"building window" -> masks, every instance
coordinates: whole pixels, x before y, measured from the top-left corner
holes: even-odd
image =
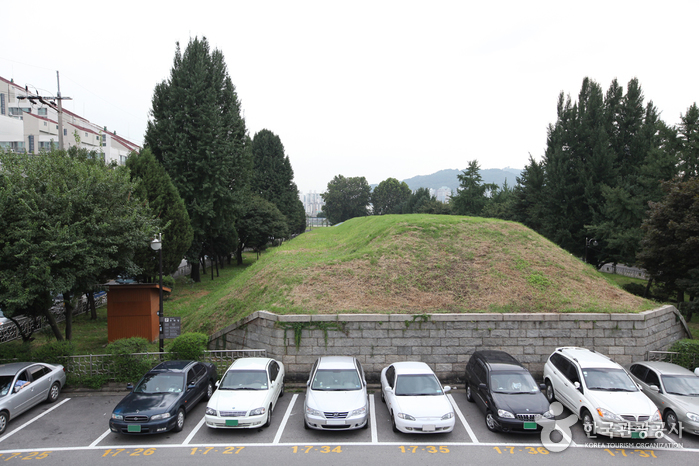
[[[29,153],[34,153],[34,147],[35,137],[34,135],[30,135],[28,136],[29,148]]]
[[[6,114],[5,101],[5,94],[1,94],[0,92],[0,115],[4,115]]]
[[[47,116],[47,108],[39,108],[37,114],[40,116]]]
[[[63,132],[64,134],[62,135],[67,136],[67,129],[65,128],[64,127]],[[57,127],[58,129],[58,126]]]
[[[89,136],[87,132],[85,132],[85,137],[87,138]]]

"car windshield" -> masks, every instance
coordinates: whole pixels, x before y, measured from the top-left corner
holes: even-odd
[[[316,370],[316,372],[310,387],[314,390],[324,390],[328,391],[333,390],[347,391],[354,390],[358,390],[362,388],[362,385],[358,373],[355,369],[343,369],[339,370],[323,369]]]
[[[663,375],[662,378],[663,383],[668,394],[672,394],[686,396],[699,396],[699,377],[692,375]]]
[[[234,370],[236,369],[227,371],[219,385],[219,389],[226,390],[268,390],[267,373],[263,370]]]
[[[623,369],[611,368],[587,368],[582,370],[587,389],[594,390],[612,391],[635,392],[638,388]]]
[[[520,371],[514,371],[510,372],[506,371],[493,371],[490,378],[492,391],[497,393],[518,394],[524,394],[538,392],[540,389],[532,377],[528,372]]]
[[[184,389],[184,378],[183,374],[162,373],[154,373],[150,374],[147,374],[136,387],[133,392],[138,393],[151,394],[158,393],[181,393]]]
[[[396,381],[395,394],[397,396],[427,396],[442,395],[443,393],[441,385],[436,377],[431,374],[419,374],[409,375],[399,375]]]
[[[10,391],[14,377],[12,376],[0,376],[0,396],[3,396],[7,395]]]

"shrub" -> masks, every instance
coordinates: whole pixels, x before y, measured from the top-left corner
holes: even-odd
[[[56,341],[45,344],[32,351],[31,359],[38,362],[42,362],[50,364],[61,364],[66,365],[65,357],[74,355],[76,350],[75,344],[71,341],[63,340],[65,341]]]
[[[144,356],[138,356],[131,353],[142,353],[147,351],[149,343],[145,338],[139,337],[134,337],[117,340],[107,345],[106,349],[107,353],[112,354],[116,381],[121,382],[132,382],[136,383],[147,371],[151,369],[152,365]]]
[[[168,275],[169,276],[163,276],[163,287],[169,288],[173,290],[174,290],[175,284],[175,280],[172,276]]]
[[[670,351],[677,352],[680,354],[673,356],[672,362],[688,369],[693,370],[699,365],[699,340],[685,339],[677,341],[670,347]]]
[[[8,342],[0,345],[0,361],[5,362],[10,362],[15,359],[22,361],[27,361],[31,360],[31,343],[24,343]]]
[[[99,389],[103,386],[109,381],[109,377],[106,375],[95,375],[93,376],[87,376],[80,379],[79,383],[85,387],[93,389]]]
[[[645,293],[646,288],[644,285],[637,283],[627,283],[621,286],[626,291],[632,294],[643,297]]]
[[[208,341],[208,336],[202,333],[185,333],[176,338],[169,347],[168,350],[171,354],[171,359],[200,360],[207,347]]]

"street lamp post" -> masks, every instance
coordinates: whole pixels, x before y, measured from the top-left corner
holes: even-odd
[[[585,241],[585,263],[588,263],[587,258],[588,247],[591,245],[591,246],[595,247],[599,244],[595,238],[587,238],[586,236]]]
[[[159,233],[158,236],[151,241],[150,245],[152,249],[159,252],[159,310],[158,314],[159,318],[159,352],[164,352],[164,343],[163,326],[164,322],[163,313],[163,293],[162,270],[162,234]]]

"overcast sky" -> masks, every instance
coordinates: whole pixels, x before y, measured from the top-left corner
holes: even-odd
[[[296,183],[302,192],[323,191],[334,175],[363,176],[372,184],[393,177],[400,180],[445,169],[465,169],[469,160],[477,159],[482,168],[524,167],[530,154],[540,161],[545,149],[547,126],[556,120],[556,101],[561,90],[576,99],[584,77],[589,76],[606,90],[614,77],[624,86],[637,76],[647,99],[653,101],[665,122],[673,126],[692,103],[699,101],[699,66],[696,56],[699,1],[478,1],[233,1],[125,0],[114,2],[36,0],[3,2],[0,59],[0,76],[50,95],[56,94],[56,71],[60,72],[62,95],[74,98],[64,107],[142,145],[154,87],[169,76],[178,40],[184,50],[190,38],[203,36],[225,56],[230,77],[236,87],[250,136],[265,128],[279,135],[294,170]]]

